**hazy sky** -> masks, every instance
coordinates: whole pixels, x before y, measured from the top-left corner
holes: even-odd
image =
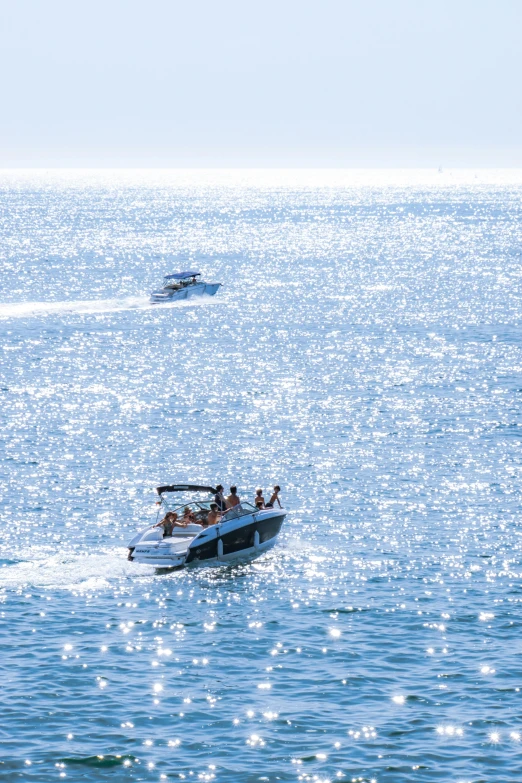
[[[0,166],[389,166],[522,165],[522,0],[184,0],[0,0]]]

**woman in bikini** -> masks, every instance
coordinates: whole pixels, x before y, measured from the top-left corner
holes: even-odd
[[[173,512],[168,512],[163,519],[153,527],[163,527],[163,537],[168,537],[172,536],[173,528],[176,526],[180,526],[177,521],[178,517],[177,513]]]
[[[265,508],[265,501],[263,495],[263,490],[259,487],[256,491],[255,501],[255,505],[258,509],[262,509]]]

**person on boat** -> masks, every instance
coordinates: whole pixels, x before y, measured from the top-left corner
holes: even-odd
[[[173,528],[176,526],[180,526],[178,522],[178,517],[177,513],[173,512],[168,512],[163,519],[153,527],[163,527],[163,537],[168,537],[172,536]]]
[[[257,488],[256,491],[255,500],[255,504],[258,509],[266,508],[265,507],[265,501],[263,496],[263,492],[262,488]]]
[[[273,508],[276,502],[278,504],[279,508],[283,508],[279,498],[279,493],[281,489],[279,485],[274,485],[273,492],[268,503],[266,505],[267,508]]]
[[[221,517],[218,507],[216,503],[210,503],[210,510],[207,516],[207,523],[209,526],[215,524],[220,521]]]
[[[183,516],[181,522],[183,526],[194,523],[196,521],[194,512],[190,508],[189,506],[185,506]]]
[[[216,493],[214,497],[214,501],[217,505],[219,511],[224,512],[227,508],[226,501],[223,492],[223,486],[219,483],[216,488]]]
[[[240,500],[237,494],[237,486],[230,486],[230,493],[228,497],[227,495],[226,501],[227,509],[230,509],[240,504]]]

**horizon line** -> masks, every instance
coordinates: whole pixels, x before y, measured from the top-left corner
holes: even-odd
[[[36,171],[49,170],[104,171],[108,170],[133,171],[274,171],[402,171],[406,170],[419,171],[434,171],[441,173],[452,171],[486,170],[505,171],[522,171],[522,164],[508,166],[504,165],[482,164],[475,165],[467,164],[446,166],[442,165],[364,165],[360,166],[350,165],[341,166],[323,165],[272,165],[268,166],[250,165],[232,165],[228,166],[218,165],[108,165],[0,165],[0,171]]]

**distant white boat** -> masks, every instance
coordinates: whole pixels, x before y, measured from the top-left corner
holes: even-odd
[[[165,276],[163,288],[153,291],[150,298],[151,303],[161,303],[188,299],[197,296],[207,295],[211,296],[215,295],[222,283],[208,283],[200,279],[202,274],[199,271],[189,270],[187,271],[170,274]]]

